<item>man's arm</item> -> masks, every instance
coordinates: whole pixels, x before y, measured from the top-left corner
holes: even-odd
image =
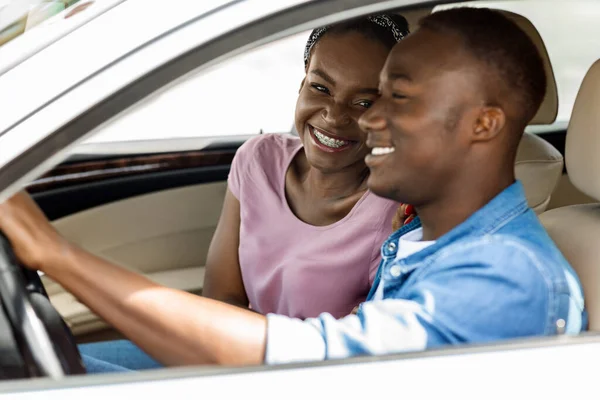
[[[57,233],[31,198],[23,193],[0,205],[0,229],[7,235],[20,261],[25,265],[43,271],[74,295],[83,303],[157,360],[166,365],[210,364],[247,365],[263,363],[266,335],[266,320],[264,316],[241,308],[158,285],[140,275],[110,263],[67,242]]]
[[[165,365],[221,364],[229,365],[257,365],[263,363],[266,334],[266,320],[264,316],[235,306],[155,284],[142,276],[110,263],[78,248],[71,248],[66,259],[67,263],[58,268],[46,268],[48,274],[110,324],[115,327],[151,356]]]
[[[547,334],[553,331],[550,308],[556,297],[528,255],[519,249],[509,245],[492,243],[484,246],[474,246],[473,257],[462,255],[458,265],[450,259],[426,266],[427,270],[416,270],[399,291],[388,290],[385,300],[363,303],[357,315],[350,315],[337,321],[328,314],[303,321],[268,314],[268,339],[266,351],[266,361],[271,364],[341,358],[358,355],[377,355],[422,350],[450,344],[485,342],[504,339]]]
[[[46,220],[41,211],[28,196],[22,194],[0,205],[0,229],[7,234],[19,259],[26,265],[42,270],[72,293],[81,301],[157,360],[167,365],[216,363],[223,364],[260,364],[265,360],[270,363],[331,359],[363,354],[382,354],[423,349],[451,343],[477,342],[549,333],[550,326],[548,309],[555,300],[544,278],[522,250],[502,244],[476,247],[472,260],[461,256],[461,264],[452,264],[452,260],[427,266],[423,271],[417,270],[400,289],[386,291],[386,300],[364,303],[358,314],[337,320],[328,314],[304,321],[275,315],[262,316],[230,305],[160,286],[139,275],[114,265],[65,242]]]

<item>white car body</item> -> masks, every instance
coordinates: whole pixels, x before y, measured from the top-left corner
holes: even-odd
[[[141,147],[147,150],[157,146],[155,142],[95,140],[91,137],[111,124],[121,123],[118,118],[193,74],[201,74],[228,58],[263,44],[339,20],[386,9],[421,5],[427,2],[416,0],[332,0],[328,1],[290,0],[171,0],[171,7],[161,7],[164,2],[148,0],[96,1],[99,8],[93,18],[81,17],[62,27],[44,26],[20,42],[0,47],[0,201],[4,201],[26,184],[74,153],[130,152]],[[380,357],[367,357],[288,366],[245,368],[176,368],[122,375],[78,376],[56,381],[45,379],[0,382],[0,397],[15,400],[35,399],[58,400],[108,398],[130,398],[141,395],[196,399],[208,396],[222,398],[246,397],[266,399],[285,398],[454,398],[469,399],[492,398],[583,398],[596,390],[594,385],[595,369],[588,366],[590,360],[600,359],[600,336],[589,333],[574,337],[557,337],[515,341],[487,346],[463,346],[447,349]],[[226,142],[229,137],[226,132],[220,137],[178,137],[161,144],[160,151],[168,151],[192,147],[201,148],[217,141]],[[286,116],[277,121],[277,129],[291,120]]]

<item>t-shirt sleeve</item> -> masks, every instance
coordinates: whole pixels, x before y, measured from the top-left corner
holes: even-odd
[[[249,167],[253,162],[253,158],[256,157],[256,148],[259,142],[264,141],[264,136],[259,136],[253,137],[242,144],[236,152],[233,158],[227,182],[228,188],[237,199],[241,201],[241,195],[242,191],[241,189],[243,182],[247,181],[247,175],[250,169]]]

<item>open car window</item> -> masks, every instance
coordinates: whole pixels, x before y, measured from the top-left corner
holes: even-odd
[[[50,45],[73,31],[82,25],[125,0],[0,0],[0,75],[18,64],[37,52]]]
[[[232,58],[211,68],[186,77],[126,111],[109,123],[96,135],[88,139],[86,143],[98,143],[166,139],[247,135],[271,132],[281,133],[290,131],[293,124],[296,99],[304,75],[303,54],[305,43],[309,35],[308,31],[260,47]]]
[[[109,123],[96,135],[87,140],[84,144],[164,139],[212,137],[257,134],[261,132],[289,132],[293,124],[293,113],[297,92],[303,75],[302,52],[308,31],[243,54],[198,74],[185,77],[173,86],[137,105]],[[528,128],[529,132],[541,134],[566,128],[577,91],[586,72],[593,62],[600,57],[600,49],[595,44],[600,34],[600,25],[594,22],[600,11],[600,2],[575,2],[528,0],[491,1],[467,2],[471,5],[501,9],[525,16],[533,23],[538,30],[547,48],[554,72],[558,90],[559,106],[556,121],[549,125],[533,125]]]

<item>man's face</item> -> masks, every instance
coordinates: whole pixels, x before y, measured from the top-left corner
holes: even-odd
[[[360,119],[361,128],[368,132],[367,145],[374,150],[365,159],[371,172],[368,182],[369,189],[378,195],[418,206],[433,201],[460,181],[462,164],[472,144],[471,138],[483,101],[481,93],[481,74],[476,71],[480,67],[463,48],[459,38],[453,35],[445,35],[424,29],[416,32],[397,45],[391,52],[381,73],[380,82],[381,97]]]

